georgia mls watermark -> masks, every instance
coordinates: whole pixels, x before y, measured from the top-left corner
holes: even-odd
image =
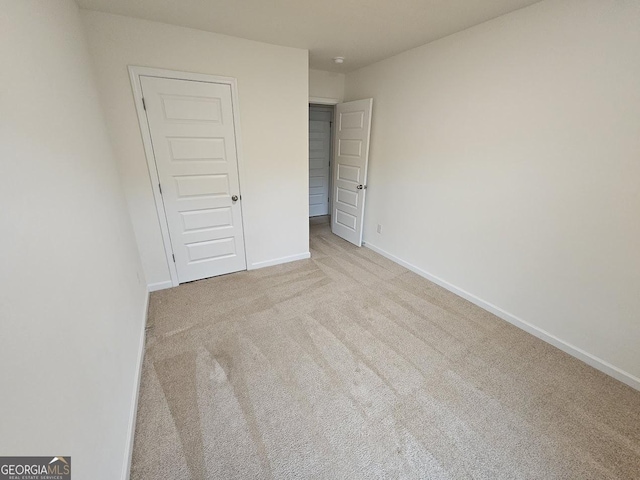
[[[0,480],[71,480],[71,457],[56,456],[54,457],[0,457]]]

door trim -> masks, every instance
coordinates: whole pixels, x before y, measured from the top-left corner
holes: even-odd
[[[324,105],[330,105],[328,106],[335,105],[341,103],[339,99],[335,98],[321,97],[316,97],[310,96],[309,98],[309,102],[307,102],[311,104]]]
[[[140,77],[145,76],[230,85],[231,91],[232,108],[234,119],[234,126],[240,194],[242,197],[242,186],[246,184],[244,173],[240,121],[237,81],[235,78],[154,68],[128,65],[128,68],[140,130],[157,214],[160,226],[164,248],[172,286],[179,286],[179,281],[176,266],[173,260],[173,254],[162,196],[159,187],[159,178],[143,101]],[[250,265],[249,255],[246,244],[247,228],[242,202],[240,206],[241,210],[245,258],[245,265]],[[246,201],[246,196],[241,200]]]

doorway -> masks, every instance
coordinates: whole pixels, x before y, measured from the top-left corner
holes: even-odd
[[[310,104],[309,109],[309,217],[312,218],[324,216],[328,216],[331,210],[331,176],[332,136],[334,110],[334,106]]]
[[[358,246],[362,246],[364,213],[367,186],[366,181],[367,177],[373,98],[364,99],[331,105],[320,105],[310,104],[309,109],[309,217],[317,223],[323,221],[330,222],[332,233]]]

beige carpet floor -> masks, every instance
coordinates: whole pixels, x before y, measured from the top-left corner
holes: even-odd
[[[311,225],[311,259],[249,272],[237,273],[152,293],[132,468],[132,479],[314,479],[431,478],[466,479],[640,479],[640,393],[628,387],[365,248],[356,248],[330,233],[328,224]]]

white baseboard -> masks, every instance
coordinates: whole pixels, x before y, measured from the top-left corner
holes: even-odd
[[[147,285],[147,288],[149,292],[151,292],[165,289],[173,287],[171,280],[168,280],[168,281],[152,283]]]
[[[442,279],[425,271],[414,265],[368,242],[362,244],[366,247],[440,286],[486,310],[506,321],[567,353],[606,374],[628,385],[636,390],[640,390],[640,378],[633,375],[579,348],[528,322],[462,289],[457,287]]]
[[[149,301],[149,294],[147,293],[144,307],[138,352],[133,396],[130,414],[129,429],[125,454],[124,470],[122,474],[123,480],[129,480],[132,461],[138,403],[140,388],[143,362],[145,350],[146,330]]]
[[[299,260],[308,259],[310,258],[310,252],[307,252],[299,254],[278,258],[266,261],[256,262],[251,264],[248,268],[248,270],[253,270],[270,266],[272,266],[290,262]]]

